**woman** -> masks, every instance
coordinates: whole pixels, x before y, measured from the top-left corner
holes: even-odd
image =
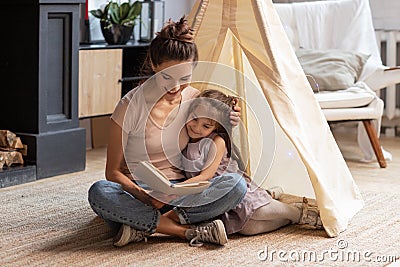
[[[192,225],[213,218],[235,207],[242,199],[246,191],[246,183],[240,175],[234,174],[214,178],[210,187],[200,194],[189,195],[170,201],[168,205],[163,201],[159,200],[137,181],[131,174],[138,162],[144,160],[149,160],[165,174],[172,183],[184,181],[184,175],[179,169],[180,151],[186,146],[189,139],[186,132],[181,130],[187,115],[184,109],[179,109],[182,103],[193,98],[198,94],[197,90],[189,86],[194,65],[198,58],[196,45],[193,41],[193,35],[184,17],[178,22],[169,21],[157,35],[150,45],[148,54],[149,64],[156,75],[140,87],[134,89],[121,99],[111,118],[110,135],[107,152],[106,175],[107,181],[97,181],[89,190],[89,202],[93,210],[109,224],[113,230],[118,231],[114,239],[114,246],[123,246],[131,242],[139,242],[155,232],[179,237],[189,240],[191,245],[201,245],[203,241],[223,245],[228,241],[224,226],[220,219],[198,225]],[[165,152],[165,147],[169,147],[169,140],[162,139],[165,131],[168,136],[175,138],[177,145],[171,145],[170,153]]]

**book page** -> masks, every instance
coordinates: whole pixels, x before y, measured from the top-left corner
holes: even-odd
[[[138,178],[142,181],[148,185],[155,191],[161,192],[166,194],[185,195],[199,193],[210,186],[211,183],[207,181],[203,182],[189,183],[183,183],[175,184],[171,183],[168,179],[162,172],[149,162],[143,161],[138,164],[134,171],[134,176]]]

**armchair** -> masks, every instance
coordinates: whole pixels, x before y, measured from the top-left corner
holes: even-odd
[[[339,90],[315,92],[315,96],[328,122],[359,121],[357,140],[361,150],[365,155],[364,161],[371,161],[375,154],[380,167],[386,167],[386,160],[391,160],[391,154],[382,149],[379,140],[380,126],[384,103],[374,92],[392,84],[400,83],[400,67],[394,67],[390,68],[382,64],[375,36],[370,8],[368,0],[329,0],[327,1],[319,1],[296,3],[275,3],[274,5],[292,45],[295,50],[302,48],[313,50],[325,50],[350,51],[370,55],[363,66],[361,66],[361,72],[355,77],[354,84]]]

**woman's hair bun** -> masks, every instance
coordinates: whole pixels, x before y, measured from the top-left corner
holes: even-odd
[[[156,35],[157,35],[151,42],[148,50],[148,54],[146,60],[144,69],[144,73],[151,73],[154,71],[153,67],[157,67],[164,62],[169,61],[188,61],[197,62],[198,58],[198,54],[197,47],[194,41],[194,31],[189,27],[189,23],[184,15],[179,21],[175,22],[170,19]]]
[[[169,19],[159,33],[158,31],[156,35],[163,39],[174,40],[191,43],[195,42],[194,41],[194,36],[193,31],[189,26],[188,22],[185,16],[183,16],[179,21],[175,22],[170,19]]]

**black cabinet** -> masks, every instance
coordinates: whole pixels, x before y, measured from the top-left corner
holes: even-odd
[[[2,27],[2,52],[0,58],[0,71],[3,84],[1,89],[0,122],[0,128],[10,130],[16,133],[28,147],[28,155],[25,162],[36,166],[36,178],[38,179],[85,169],[85,129],[79,128],[78,113],[78,61],[79,39],[79,5],[86,0],[19,0],[0,3],[2,12],[1,24],[6,26]]]
[[[149,44],[145,43],[134,43],[136,44],[125,46],[123,49],[123,53],[122,76],[121,80],[122,84],[122,91],[121,89],[122,96],[138,85],[138,84],[142,79],[146,78],[142,72],[142,68],[146,57]]]

